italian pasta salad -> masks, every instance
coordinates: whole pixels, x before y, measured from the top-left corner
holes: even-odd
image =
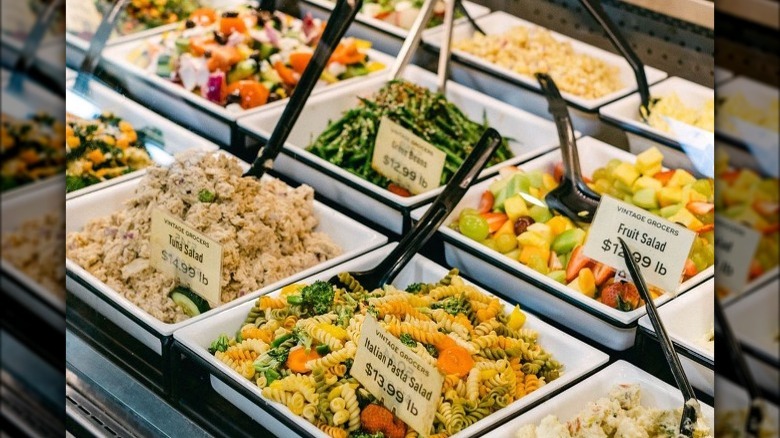
[[[424,361],[435,367],[444,378],[430,435],[442,437],[453,435],[559,377],[563,367],[541,346],[538,332],[524,327],[526,316],[518,307],[507,313],[502,302],[465,283],[455,268],[437,283],[414,283],[402,290],[390,285],[368,291],[348,273],[339,274],[343,289],[322,281],[286,286],[279,294],[259,297],[234,336],[220,335],[208,348],[215,358],[257,384],[266,398],[284,405],[293,413],[304,418],[332,437],[409,437],[418,434],[381,405],[350,373],[360,341],[361,325],[370,316]]]

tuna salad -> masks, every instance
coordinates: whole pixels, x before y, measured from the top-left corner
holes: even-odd
[[[152,210],[160,209],[222,244],[221,302],[225,303],[339,255],[341,250],[326,234],[316,231],[318,220],[314,212],[314,190],[308,186],[292,188],[280,180],[268,178],[261,181],[243,176],[239,160],[224,154],[189,151],[176,156],[175,162],[166,168],[156,165],[149,168],[133,194],[124,204],[124,208],[108,216],[92,220],[80,231],[69,233],[66,237],[67,257],[156,318],[169,324],[187,319],[189,315],[168,296],[177,283],[150,265],[150,235]]]

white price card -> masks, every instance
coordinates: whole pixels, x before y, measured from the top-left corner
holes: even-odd
[[[617,237],[622,237],[634,252],[633,256],[640,268],[647,283],[674,294],[677,290],[681,281],[683,270],[695,237],[696,233],[684,227],[652,214],[640,208],[605,195],[602,198],[591,226],[583,250],[585,256],[620,270],[626,270],[622,247]]]
[[[715,272],[718,288],[733,293],[741,292],[748,280],[750,266],[759,243],[761,236],[759,232],[734,221],[716,214],[715,219],[716,229],[714,245],[717,253],[715,264]]]
[[[375,171],[414,194],[419,194],[439,187],[446,158],[446,152],[440,150],[395,122],[384,116],[381,120],[377,133],[371,166]]]
[[[214,307],[220,305],[221,297],[222,248],[220,243],[202,234],[182,221],[159,209],[153,209],[152,214],[150,249],[151,253],[151,265],[156,269],[168,275],[176,277],[178,281],[205,299]]]
[[[427,436],[433,423],[437,404],[440,396],[443,379],[438,369],[425,362],[408,347],[378,324],[373,316],[367,315],[361,328],[360,341],[350,373],[360,383],[389,410],[422,436]]]

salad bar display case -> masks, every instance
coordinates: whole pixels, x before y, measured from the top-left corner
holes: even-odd
[[[3,249],[16,245],[18,260],[3,256],[3,290],[65,337],[65,427],[74,436],[294,436],[348,438],[539,436],[550,428],[609,427],[605,418],[588,417],[587,406],[608,406],[622,428],[647,427],[672,431],[695,405],[694,436],[714,437],[714,296],[728,297],[726,311],[739,324],[777,304],[777,180],[762,168],[745,168],[737,152],[729,159],[691,154],[691,140],[673,128],[681,124],[742,148],[735,129],[715,129],[715,108],[760,96],[761,110],[731,116],[776,131],[770,120],[755,119],[756,112],[778,110],[764,86],[714,66],[713,22],[673,6],[645,8],[632,1],[606,0],[603,7],[644,64],[647,86],[638,83],[631,66],[580,0],[547,0],[529,3],[498,0],[352,1],[66,0],[66,102],[63,120],[30,114],[3,115],[3,139],[27,145],[29,133],[13,123],[38,123],[36,152],[17,151],[13,169],[3,164],[3,210],[30,212],[63,206],[62,233],[35,231],[24,213],[3,221]],[[737,293],[715,288],[715,205],[736,222],[749,223],[769,256],[751,258],[749,279]],[[775,338],[740,338],[765,397],[778,404],[770,383],[777,380],[777,325],[751,328]],[[61,239],[64,265],[54,273],[28,271],[27,251],[50,239]],[[606,232],[627,239],[650,287],[632,281],[616,258],[624,258],[619,244],[589,238]],[[493,153],[466,182],[454,184],[496,131]],[[682,399],[686,389],[662,348],[668,331],[670,356],[677,356],[698,401]],[[404,266],[385,258],[410,242],[422,244]],[[48,154],[44,134],[66,145],[64,158]],[[13,181],[13,170],[34,170],[40,180]],[[101,15],[116,5],[123,6],[115,23]],[[20,343],[32,342],[23,330],[8,331]],[[325,45],[341,25],[346,35],[333,45]],[[46,165],[65,171],[62,178],[45,174]],[[568,189],[581,194],[580,205],[563,193]],[[393,265],[386,276],[365,270]],[[351,22],[333,18],[351,7]],[[716,82],[729,100],[715,100]],[[312,94],[297,108],[296,93]],[[658,331],[655,307],[667,330]],[[53,364],[44,346],[35,352]],[[696,7],[714,16],[714,5]],[[750,189],[748,202],[735,194]],[[651,426],[647,416],[662,410]]]

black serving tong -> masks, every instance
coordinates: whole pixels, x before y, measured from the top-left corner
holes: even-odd
[[[632,252],[625,241],[620,237],[618,237],[622,247],[624,260],[630,275],[641,297],[645,301],[645,305],[648,315],[659,341],[660,346],[669,365],[675,381],[683,396],[684,402],[679,433],[684,436],[693,437],[693,430],[697,420],[698,401],[684,371],[667,332],[664,327],[648,288],[636,262],[632,256]]]
[[[115,28],[117,20],[126,7],[130,2],[130,0],[116,0],[114,4],[105,12],[99,25],[93,37],[80,67],[78,73],[74,86],[74,91],[83,96],[88,95],[89,81],[93,76],[99,63],[102,52],[111,34]],[[99,113],[96,106],[95,112]]]
[[[640,116],[645,122],[650,118],[651,106],[659,99],[652,99],[650,95],[648,84],[643,62],[632,48],[618,28],[605,12],[603,8],[600,0],[579,0],[583,5],[604,30],[612,44],[627,61],[634,72],[641,101],[639,110]]]
[[[482,28],[478,25],[474,19],[470,14],[464,4],[462,0],[456,0],[456,5],[467,19],[472,27],[478,32],[486,36],[486,34]]]
[[[477,144],[461,166],[442,191],[434,200],[431,206],[410,232],[404,236],[398,245],[378,264],[370,270],[350,273],[366,290],[372,290],[391,282],[418,251],[436,231],[456,206],[470,186],[473,181],[482,170],[501,142],[502,138],[493,128],[488,128],[484,133]],[[329,283],[343,287],[338,274],[328,279]]]
[[[278,156],[291,132],[304,106],[327,64],[331,55],[362,6],[362,0],[339,0],[328,20],[326,27],[310,61],[303,73],[299,82],[296,86],[269,140],[244,176],[251,176],[259,179],[271,166],[274,159]]]
[[[554,120],[558,131],[564,170],[564,174],[559,186],[545,196],[545,201],[549,207],[576,222],[591,223],[601,197],[585,184],[582,177],[574,130],[568,111],[566,103],[563,99],[553,79],[547,73],[537,73],[536,77],[547,100],[549,105],[548,109]]]
[[[727,348],[728,354],[732,363],[736,365],[736,374],[747,391],[751,401],[745,425],[745,432],[747,437],[754,438],[758,437],[764,413],[761,395],[752,373],[747,365],[740,345],[733,333],[731,326],[726,318],[721,304],[719,298],[715,297],[715,319],[724,338]]]

